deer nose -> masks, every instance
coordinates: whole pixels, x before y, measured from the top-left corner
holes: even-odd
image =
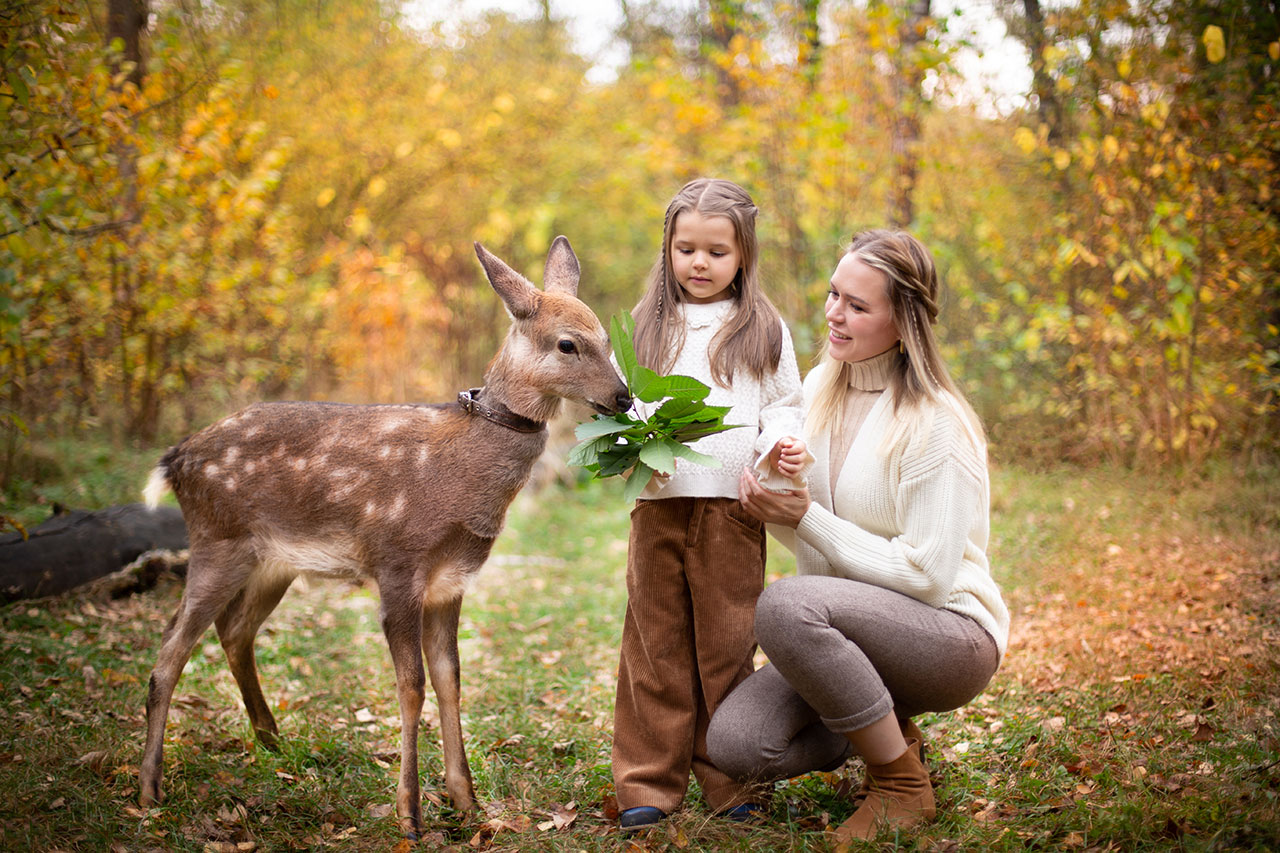
[[[617,394],[614,401],[617,412],[624,412],[631,408],[632,400],[630,395],[624,391]]]

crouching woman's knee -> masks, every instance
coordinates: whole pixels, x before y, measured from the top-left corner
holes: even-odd
[[[709,724],[706,737],[707,756],[717,768],[730,777],[739,781],[752,781],[759,770],[760,759],[759,746],[749,734],[756,729],[751,723],[751,709],[740,694],[736,703],[734,694],[730,694],[715,712]]]
[[[790,577],[778,580],[765,588],[757,601],[754,626],[757,643],[771,658],[781,646],[794,638],[798,619],[803,604],[804,577]]]

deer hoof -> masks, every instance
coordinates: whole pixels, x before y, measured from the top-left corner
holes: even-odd
[[[259,744],[268,751],[275,752],[279,752],[279,738],[276,732],[265,729],[255,729],[255,737]]]
[[[153,785],[144,785],[139,795],[139,805],[143,808],[150,808],[159,805],[162,799],[162,793],[158,784]]]

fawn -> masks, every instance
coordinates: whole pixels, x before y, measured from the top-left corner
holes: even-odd
[[[172,694],[193,647],[213,622],[258,740],[272,747],[279,731],[259,685],[253,650],[257,630],[298,574],[373,577],[379,587],[381,623],[393,661],[401,716],[401,762],[396,804],[401,827],[411,839],[422,830],[416,734],[424,701],[424,656],[439,708],[446,790],[456,809],[475,809],[474,789],[462,739],[457,634],[462,597],[470,577],[480,569],[504,523],[507,508],[526,481],[547,440],[546,422],[558,411],[562,398],[584,403],[605,414],[629,408],[628,390],[610,361],[609,339],[595,314],[575,297],[581,269],[567,239],[560,235],[548,251],[542,292],[476,242],[475,249],[486,274],[513,319],[509,334],[485,372],[483,388],[462,392],[455,403],[414,405],[352,405],[321,403],[258,403],[193,434],[168,450],[152,474],[144,495],[152,507],[169,487],[176,493],[189,531],[190,555],[183,598],[166,629],[149,684],[146,741],[140,772],[140,801],[145,806],[161,801],[164,731]]]

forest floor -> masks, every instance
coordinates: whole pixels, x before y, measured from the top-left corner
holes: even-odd
[[[867,849],[956,850],[1208,851],[1280,849],[1280,480],[1273,472],[1212,471],[1186,475],[997,467],[993,476],[993,564],[1014,618],[1008,655],[989,689],[965,709],[919,718],[930,745],[940,818],[912,836],[883,838]],[[163,629],[181,594],[181,580],[171,577],[149,593],[112,601],[84,592],[0,608],[0,683],[5,724],[0,732],[0,850],[141,851],[407,850],[393,815],[400,729],[391,667],[378,625],[376,589],[354,585],[298,584],[259,634],[258,665],[283,738],[278,752],[257,747],[212,630],[199,645],[178,688],[165,742],[166,802],[148,811],[136,805],[147,677]],[[862,771],[858,764],[779,785],[764,825],[743,827],[711,816],[692,785],[683,810],[646,835],[625,839],[618,833],[609,764],[613,691],[623,613],[627,515],[617,482],[523,493],[511,511],[507,529],[463,607],[461,638],[464,726],[481,809],[469,817],[451,811],[444,794],[433,696],[429,697],[421,743],[426,836],[414,849],[531,851],[610,850],[827,850]],[[790,555],[771,542],[770,579],[795,571]]]

